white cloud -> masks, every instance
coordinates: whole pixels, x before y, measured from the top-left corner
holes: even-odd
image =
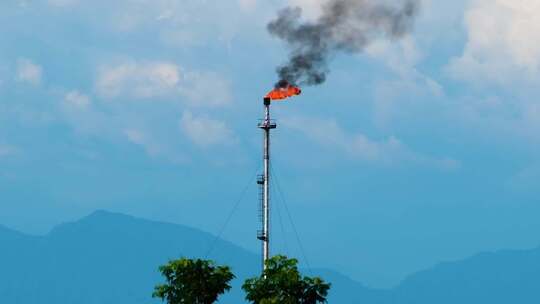
[[[392,136],[384,140],[379,141],[375,141],[360,133],[354,134],[349,134],[339,126],[335,120],[330,120],[297,116],[286,119],[282,122],[286,127],[301,132],[311,140],[317,143],[345,153],[350,157],[366,161],[380,161],[387,162],[392,161],[396,153],[403,149],[402,145],[399,140]]]
[[[251,11],[255,10],[255,9],[257,5],[257,0],[238,0],[238,3],[240,7],[243,11],[251,12]]]
[[[86,108],[91,104],[91,100],[88,96],[83,94],[76,90],[74,90],[69,92],[64,96],[64,100],[67,104],[68,105],[77,108]]]
[[[196,145],[204,148],[216,145],[230,145],[235,143],[238,141],[232,130],[222,121],[216,120],[203,116],[194,116],[191,112],[185,111],[180,121],[180,127],[183,133]]]
[[[151,157],[165,159],[174,164],[184,164],[190,160],[184,155],[184,154],[173,147],[170,142],[164,142],[162,137],[160,140],[159,135],[150,129],[142,127],[131,127],[124,129],[123,134],[127,139],[130,142],[143,148],[146,153]]]
[[[220,75],[214,72],[188,71],[182,71],[180,67],[174,63],[160,62],[147,62],[145,63],[130,63],[113,66],[107,66],[100,68],[96,82],[96,88],[99,95],[108,99],[123,98],[145,99],[160,98],[181,99],[191,106],[221,106],[231,102],[231,94],[230,83]]]
[[[314,19],[321,15],[322,9],[322,5],[328,0],[287,0],[289,6],[296,6],[302,8],[303,14],[303,16],[309,19]]]
[[[180,94],[188,99],[190,105],[197,106],[222,106],[230,103],[231,99],[232,99],[231,86],[230,82],[220,75],[213,72],[188,72],[183,75],[182,82],[180,85]]]
[[[444,95],[444,89],[437,81],[425,74],[418,71],[417,66],[423,58],[423,54],[418,48],[417,44],[413,36],[407,35],[398,41],[378,40],[374,42],[366,48],[366,54],[377,60],[381,61],[389,68],[401,78],[399,82],[402,86],[419,87],[431,94],[435,96],[440,96]]]
[[[168,95],[173,94],[180,80],[180,69],[176,64],[164,62],[152,62],[148,63],[132,63],[122,64],[115,66],[105,66],[100,68],[96,85],[96,89],[101,96],[108,98],[122,97],[139,98],[147,98],[162,97]]]
[[[124,132],[129,141],[137,145],[144,147],[147,153],[152,156],[156,156],[163,152],[161,146],[155,143],[149,135],[137,129],[126,129]]]
[[[381,140],[374,140],[361,133],[350,133],[340,127],[336,121],[331,119],[322,119],[296,116],[283,120],[283,124],[290,129],[302,132],[304,136],[316,143],[325,147],[329,147],[339,153],[342,153],[351,159],[387,165],[392,165],[402,163],[411,163],[425,165],[442,169],[455,169],[459,166],[459,162],[450,158],[439,159],[426,156],[413,152],[394,136],[390,136]]]
[[[423,57],[415,42],[414,37],[408,35],[397,41],[392,41],[380,39],[373,42],[366,48],[366,54],[374,58],[383,62],[396,73],[405,78],[411,75],[418,74],[415,67]]]
[[[540,75],[540,19],[537,15],[540,10],[540,2],[536,0],[475,0],[465,14],[465,23],[468,36],[468,40],[462,56],[453,60],[448,67],[449,74],[457,78],[477,83],[485,82],[499,84],[508,84],[508,82],[537,81]]]
[[[28,59],[22,58],[17,61],[16,80],[20,82],[25,82],[34,85],[39,85],[42,80],[42,67],[39,65],[34,63]]]
[[[264,26],[264,24],[254,22],[254,20],[265,20],[264,15],[271,11],[266,8],[271,4],[266,1],[254,0],[239,0],[217,1],[212,2],[197,0],[117,0],[111,5],[106,5],[109,10],[105,13],[113,31],[128,32],[133,32],[145,30],[153,32],[164,45],[180,49],[186,49],[194,46],[203,47],[216,43],[228,46],[238,33],[245,33],[247,27]]]

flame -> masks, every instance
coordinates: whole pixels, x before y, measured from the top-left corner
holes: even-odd
[[[282,87],[278,87],[271,91],[266,95],[266,98],[269,98],[273,100],[282,100],[301,94],[301,89],[298,87],[293,85],[287,84],[287,85]]]

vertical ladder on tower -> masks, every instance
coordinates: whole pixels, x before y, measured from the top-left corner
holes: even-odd
[[[257,177],[258,193],[258,216],[261,228],[257,231],[257,239],[261,241],[261,248],[265,247],[264,246],[264,241],[266,240],[266,236],[263,229],[264,225],[264,178],[265,180],[264,175],[258,175]],[[261,261],[261,267],[264,268],[264,261]]]
[[[264,175],[258,175],[257,179],[258,189],[258,202],[259,200],[258,209],[258,217],[261,224],[261,228],[263,227],[263,223],[264,217],[263,213],[264,211],[263,205],[264,205]],[[257,231],[257,239],[263,241],[266,239],[266,235],[265,235],[263,230],[261,229]]]

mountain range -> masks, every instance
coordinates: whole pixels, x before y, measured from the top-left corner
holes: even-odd
[[[220,298],[220,303],[245,303],[240,286],[245,278],[257,275],[261,266],[258,255],[203,231],[180,225],[151,221],[120,214],[103,211],[97,211],[73,223],[60,224],[45,236],[31,236],[0,226],[0,303],[13,304],[132,304],[160,303],[151,297],[154,286],[162,281],[156,268],[171,259],[181,257],[208,258],[230,266],[238,278],[233,284],[232,291]],[[482,253],[464,260],[438,264],[431,268],[411,275],[402,281],[397,287],[390,289],[371,289],[337,272],[326,269],[312,269],[313,273],[332,283],[328,303],[345,304],[367,303],[378,304],[421,304],[540,303],[540,248],[528,250]],[[210,247],[215,248],[212,255],[207,256]]]

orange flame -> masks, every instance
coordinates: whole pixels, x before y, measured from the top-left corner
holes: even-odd
[[[270,98],[272,100],[282,100],[301,94],[301,90],[298,86],[288,85],[284,87],[279,87],[269,92],[266,96],[266,98]]]

